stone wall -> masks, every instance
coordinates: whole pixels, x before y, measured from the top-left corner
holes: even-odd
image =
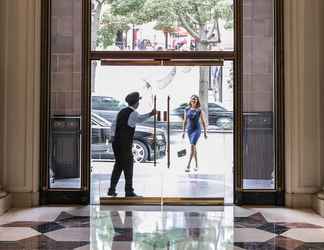
[[[51,77],[51,115],[81,115],[81,85],[82,35],[82,0],[56,0],[52,2],[52,19],[51,56],[51,68],[52,72]]]
[[[274,168],[274,156],[273,152],[274,146],[274,132],[273,114],[274,86],[273,82],[274,78],[274,69],[273,64],[274,56],[274,12],[273,14],[274,4],[273,0],[243,0],[243,62],[243,118],[244,122],[243,135],[244,155],[243,170],[244,188],[250,188],[257,184],[260,189],[267,188],[273,188],[272,179]]]
[[[252,112],[273,111],[273,58],[274,48],[273,43],[274,39],[273,18],[273,0],[244,0],[243,3],[243,94],[243,112]]]

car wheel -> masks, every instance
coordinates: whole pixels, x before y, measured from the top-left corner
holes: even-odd
[[[221,128],[224,129],[233,129],[233,120],[230,118],[222,117],[224,118],[219,118],[216,123],[216,126]]]
[[[136,140],[134,140],[132,150],[135,163],[136,162],[140,162],[138,163],[145,162],[148,158],[148,150],[145,144],[140,141]]]

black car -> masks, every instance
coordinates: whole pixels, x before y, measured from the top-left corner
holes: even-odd
[[[127,106],[125,103],[121,102],[114,98],[109,96],[92,96],[92,112],[102,117],[108,121],[112,122],[116,117],[119,111]],[[171,128],[174,129],[182,129],[183,123],[183,118],[182,118],[175,114],[171,113],[170,116],[170,120]],[[139,124],[145,127],[154,127],[154,119],[155,118],[151,117],[150,118]],[[156,127],[165,131],[166,131],[167,127],[167,123],[164,121],[156,121]],[[163,117],[160,118],[163,119]]]
[[[92,134],[91,151],[92,159],[113,159],[114,157],[112,147],[110,142],[111,122],[96,114],[92,112],[91,119],[91,126]],[[133,147],[134,161],[139,162],[152,161],[154,157],[154,132],[153,128],[142,126],[137,125],[135,130]],[[166,147],[166,139],[163,130],[157,129],[156,132],[156,140],[157,138],[156,147],[156,153],[157,159],[162,157],[165,155]]]
[[[92,112],[94,112],[109,121],[113,121],[119,111],[124,108],[128,106],[127,105],[112,97],[108,96],[92,96]]]
[[[223,107],[220,105],[216,103],[208,103],[208,119],[209,125],[216,126],[217,128],[224,129],[229,129],[227,130],[233,129],[233,112],[227,110]],[[184,110],[188,107],[188,103],[182,103],[180,106],[173,110],[173,114],[179,116],[183,118],[184,116]]]

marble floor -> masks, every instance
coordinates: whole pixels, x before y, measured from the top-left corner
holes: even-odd
[[[13,209],[0,217],[0,249],[10,250],[15,249],[50,249],[67,250],[71,249],[84,250],[88,249],[95,250],[123,250],[138,249],[143,250],[164,249],[173,250],[204,249],[208,250],[229,249],[276,249],[281,250],[294,249],[324,249],[324,219],[310,210],[295,210],[284,208],[245,208],[232,206],[218,207],[180,207],[138,206],[128,207],[116,206],[112,207],[104,206],[87,206],[85,207],[43,207],[28,209]]]

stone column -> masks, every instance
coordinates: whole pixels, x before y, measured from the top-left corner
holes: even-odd
[[[39,178],[39,138],[40,130],[39,126],[40,122],[40,69],[41,17],[41,0],[30,0],[26,1],[14,0],[0,0],[0,31],[2,35],[0,42],[0,157],[0,185],[6,189],[8,196],[1,190],[0,201],[0,213],[4,211],[10,201],[10,195],[12,198],[11,206],[15,207],[29,207],[38,204]]]
[[[0,186],[0,199],[5,197],[7,195],[7,191],[6,193],[2,188],[2,186]]]
[[[284,16],[285,30],[284,34],[285,42],[285,127],[286,181],[286,206],[295,208],[302,207],[311,207],[316,193],[320,190],[323,184],[323,158],[322,139],[321,120],[323,116],[323,109],[321,106],[321,93],[322,83],[320,77],[322,70],[321,62],[323,57],[320,56],[321,36],[322,29],[320,7],[323,1],[319,0],[307,1],[309,0],[285,0],[285,11]]]
[[[314,201],[313,207],[320,215],[324,217],[324,163],[324,153],[323,155],[324,147],[324,109],[322,108],[321,111],[321,128],[320,126],[321,132],[321,153],[322,151],[321,158],[321,172],[320,174],[321,178],[322,190],[316,194]],[[320,39],[319,43],[320,42],[319,54],[321,68],[323,68],[324,66],[324,32],[323,28],[321,28],[320,35],[319,33]],[[323,96],[324,92],[324,73],[322,70],[321,73],[319,77],[321,83],[321,96]],[[324,2],[320,1],[318,8],[319,13],[323,13],[324,9]],[[324,16],[320,14],[319,19],[320,26],[323,27],[324,23]],[[321,98],[320,104],[323,108],[324,106],[324,98]]]
[[[1,119],[0,124],[0,215],[5,212],[8,208],[10,204],[8,204],[8,193],[3,190],[2,185],[4,185],[5,176],[3,160],[4,158],[4,151],[2,146],[5,145],[4,142],[4,123],[3,119]],[[0,39],[0,117],[3,117],[4,111],[4,86],[5,78],[4,80],[5,70],[5,47],[4,40],[6,39]],[[5,13],[5,9],[6,5],[5,5],[4,1],[0,1],[0,34],[4,34],[6,23]]]

